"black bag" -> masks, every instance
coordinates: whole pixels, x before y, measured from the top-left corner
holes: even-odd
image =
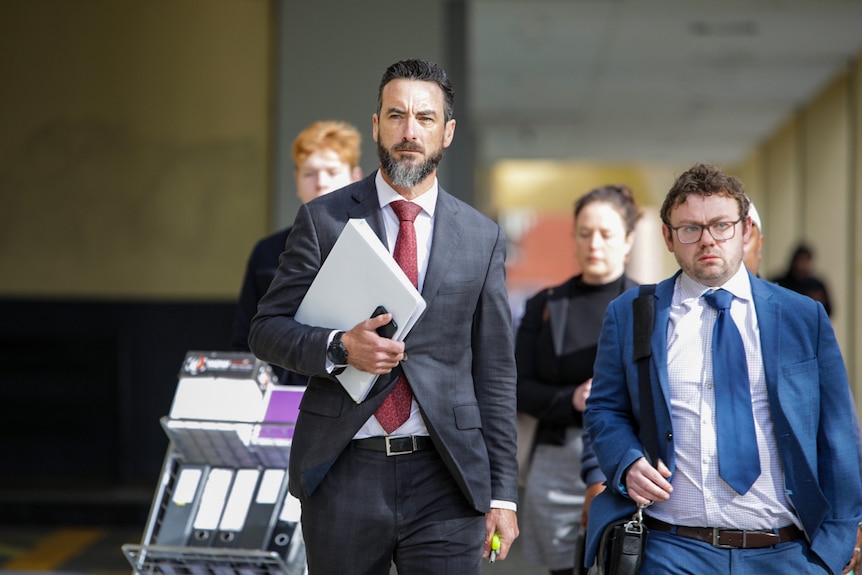
[[[648,531],[642,520],[642,511],[643,507],[639,506],[638,510],[632,518],[619,520],[608,525],[605,529],[600,540],[596,565],[595,575],[636,575],[640,568],[647,541]]]
[[[653,402],[649,374],[650,344],[654,321],[654,301],[655,284],[646,284],[639,287],[639,295],[633,302],[633,319],[634,347],[633,358],[638,366],[638,380],[642,413],[640,435],[648,461],[658,462],[658,444],[653,415]],[[639,571],[646,546],[648,531],[643,522],[643,509],[647,506],[639,504],[636,513],[629,519],[623,519],[610,523],[603,532],[600,541],[596,561],[589,575],[636,575]]]

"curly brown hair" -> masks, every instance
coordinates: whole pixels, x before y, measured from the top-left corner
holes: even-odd
[[[697,163],[677,178],[668,193],[662,205],[660,212],[661,219],[664,224],[670,226],[670,211],[684,202],[689,194],[708,196],[716,194],[729,197],[735,199],[739,206],[741,218],[746,218],[749,212],[750,200],[746,194],[742,183],[739,179],[724,173],[717,167],[707,164]]]

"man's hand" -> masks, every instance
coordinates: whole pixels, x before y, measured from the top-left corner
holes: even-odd
[[[347,350],[349,365],[364,372],[375,374],[387,374],[404,358],[404,343],[385,338],[377,334],[376,329],[388,323],[392,318],[391,313],[385,313],[361,322],[342,335],[342,342]]]
[[[852,569],[855,573],[862,562],[862,528],[857,527],[856,534],[856,542],[850,562],[844,568],[842,574],[847,575]]]
[[[672,474],[660,459],[657,468],[652,467],[645,458],[641,457],[632,464],[626,472],[625,477],[626,486],[629,497],[637,504],[649,504],[655,501],[663,501],[668,500],[673,489],[667,479]]]
[[[512,544],[519,534],[516,513],[512,510],[496,508],[492,508],[486,515],[486,531],[483,549],[483,558],[489,559],[491,548],[491,540],[494,533],[498,534],[500,539],[501,545],[497,555],[497,560],[504,560],[506,557]]]

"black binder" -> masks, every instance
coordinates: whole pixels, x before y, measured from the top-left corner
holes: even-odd
[[[261,549],[267,544],[270,531],[274,528],[273,524],[277,519],[287,488],[287,474],[285,469],[263,469],[254,497],[249,508],[244,527],[238,540],[237,546],[246,549]]]
[[[224,508],[217,533],[212,545],[218,547],[238,547],[241,534],[246,524],[249,510],[257,488],[261,473],[257,468],[236,470],[231,489]]]
[[[294,497],[290,493],[286,493],[275,525],[270,535],[266,550],[277,552],[283,559],[288,560],[288,555],[294,539],[300,537],[299,530],[301,511],[299,500]]]
[[[207,475],[207,467],[203,465],[180,464],[176,472],[176,479],[165,507],[155,539],[157,544],[172,546],[185,546],[189,538],[192,521],[200,502]]]
[[[206,482],[192,527],[191,535],[188,540],[187,545],[191,547],[208,547],[213,545],[218,528],[231,487],[234,476],[234,470],[226,468],[212,468],[208,474]]]

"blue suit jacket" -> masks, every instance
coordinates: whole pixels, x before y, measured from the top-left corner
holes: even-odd
[[[289,459],[289,490],[301,500],[311,495],[356,432],[384,400],[403,367],[434,444],[465,497],[479,511],[488,512],[491,499],[517,502],[516,419],[516,377],[511,315],[505,284],[505,237],[497,224],[440,188],[436,207],[434,234],[422,291],[427,307],[404,342],[410,359],[388,374],[379,377],[363,403],[355,403],[336,379],[325,371],[325,349],[332,326],[309,326],[295,322],[293,315],[349,218],[364,218],[386,244],[382,215],[375,186],[375,172],[358,182],[302,205],[275,277],[252,322],[249,343],[257,357],[311,377],[303,397]]]
[[[849,561],[856,537],[856,525],[862,515],[862,488],[856,442],[858,424],[844,363],[828,317],[819,302],[750,275],[759,327],[767,391],[789,499],[795,508],[813,552],[836,574]],[[599,345],[592,390],[587,403],[586,425],[610,488],[594,500],[589,517],[586,562],[592,564],[601,533],[607,523],[633,513],[636,505],[625,495],[625,473],[629,466],[644,454],[637,430],[641,418],[636,364],[633,360],[632,302],[637,295],[636,289],[624,293],[607,309]],[[650,372],[661,458],[674,473],[675,463],[667,364],[667,326],[676,275],[656,285],[655,325],[651,343]]]

